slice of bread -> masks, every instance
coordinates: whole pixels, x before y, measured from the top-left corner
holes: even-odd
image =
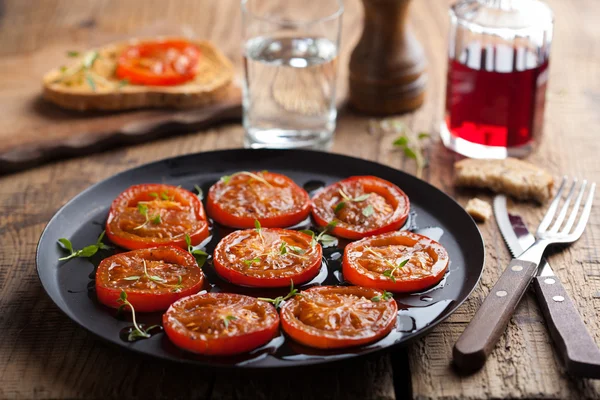
[[[457,186],[486,188],[496,192],[504,193],[523,200],[532,199],[542,203],[549,199],[552,195],[553,179],[551,175],[544,170],[528,162],[512,158],[500,160],[465,159],[455,163],[455,182]]]
[[[201,53],[197,66],[197,73],[193,80],[180,85],[166,86],[149,86],[128,84],[116,77],[114,73],[119,55],[127,46],[145,41],[136,39],[128,42],[111,44],[96,50],[85,53],[77,62],[70,66],[51,70],[43,77],[43,98],[63,108],[77,110],[124,110],[140,108],[189,108],[212,104],[226,95],[234,75],[233,64],[214,45],[207,41],[193,41],[198,47]]]

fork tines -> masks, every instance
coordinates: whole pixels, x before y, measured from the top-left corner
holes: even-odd
[[[564,176],[556,194],[549,207],[537,230],[537,237],[570,242],[577,240],[582,234],[589,218],[593,201],[596,184],[593,181],[589,186],[585,202],[581,211],[580,208],[588,184],[587,180],[583,180],[578,186],[578,179],[573,179],[572,183],[568,185],[569,176]],[[566,222],[565,220],[575,193],[577,193],[575,201]],[[562,200],[563,204],[555,219],[554,218],[559,205]],[[563,193],[567,186],[570,186],[564,199],[563,198]],[[574,229],[572,229],[575,224],[578,214],[579,218],[577,224]]]

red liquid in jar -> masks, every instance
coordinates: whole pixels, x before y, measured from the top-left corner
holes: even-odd
[[[526,63],[530,66],[533,54],[521,52],[519,59],[516,50],[504,48],[505,51],[497,51],[495,55],[504,56],[496,59],[486,56],[486,49],[481,54],[481,60],[486,60],[473,69],[473,62],[462,63],[453,59],[449,60],[448,72],[445,122],[452,135],[474,143],[490,146],[516,147],[528,144],[541,133],[543,118],[547,77],[548,59],[533,68],[526,69]]]

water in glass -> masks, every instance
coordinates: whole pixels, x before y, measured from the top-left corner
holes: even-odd
[[[246,146],[256,148],[266,147],[273,148],[322,148],[328,146],[335,128],[336,111],[335,104],[335,91],[337,52],[337,45],[326,37],[261,37],[250,38],[245,44],[244,61],[245,75],[244,100],[244,126],[246,130]]]

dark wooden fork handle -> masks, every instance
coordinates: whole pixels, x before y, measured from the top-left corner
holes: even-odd
[[[530,262],[513,259],[505,270],[484,301],[472,320],[457,341],[453,350],[453,357],[455,365],[465,372],[471,372],[480,369],[495,346],[498,340],[504,331],[514,311],[536,272],[537,264]]]
[[[594,340],[590,335],[578,312],[563,286],[556,276],[549,276],[543,277],[539,276],[534,279],[535,290],[556,348],[560,355],[568,372],[573,375],[580,377],[600,379],[600,351]]]

